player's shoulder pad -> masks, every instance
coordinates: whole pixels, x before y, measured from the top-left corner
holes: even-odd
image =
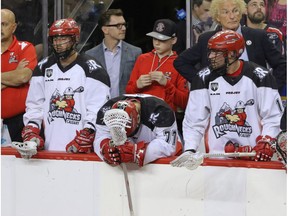
[[[251,78],[257,87],[270,87],[274,89],[277,89],[277,84],[275,78],[272,74],[272,72],[268,70],[268,69],[257,64],[253,62],[246,62],[245,60],[243,67],[244,75],[245,75]]]
[[[94,79],[98,80],[103,83],[110,87],[110,80],[109,76],[107,72],[101,64],[100,62],[99,62],[94,58],[84,53],[83,52],[80,56],[79,61],[78,63],[82,66],[85,71],[86,76]]]
[[[175,117],[174,112],[166,102],[159,98],[153,96],[149,97],[139,98],[141,103],[141,120],[144,125],[146,125],[151,128],[158,127],[170,127],[175,121]]]
[[[38,63],[33,72],[33,76],[44,76],[46,68],[47,68],[53,65],[54,64],[56,64],[56,58],[55,60],[54,55],[52,55],[44,58],[40,61]]]
[[[209,82],[217,78],[218,76],[217,74],[212,72],[209,68],[210,67],[206,67],[202,69],[201,69],[196,75],[194,79],[192,79],[190,90],[192,91],[193,90],[208,88],[209,88]]]
[[[126,97],[124,96],[117,96],[119,97],[112,98],[107,101],[99,110],[97,114],[97,117],[96,124],[103,125],[105,125],[104,120],[103,122],[105,112],[111,109],[112,105],[117,102],[117,101],[126,99]]]

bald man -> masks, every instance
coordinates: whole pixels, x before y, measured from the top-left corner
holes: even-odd
[[[1,81],[1,119],[3,119],[4,127],[8,127],[9,134],[12,141],[22,141],[21,135],[21,131],[24,126],[23,121],[23,115],[25,111],[25,103],[29,85],[29,81],[32,75],[32,72],[37,64],[37,58],[35,48],[31,43],[24,41],[18,41],[14,34],[17,27],[15,16],[11,10],[5,9],[1,9]],[[9,139],[1,137],[1,144],[7,144]]]

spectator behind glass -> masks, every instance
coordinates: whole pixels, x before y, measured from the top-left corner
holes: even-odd
[[[265,1],[263,0],[245,0],[246,6],[246,11],[244,16],[243,17],[243,25],[245,25],[251,28],[259,29],[263,29],[266,31],[269,38],[272,42],[283,55],[285,54],[283,39],[283,35],[281,31],[272,25],[268,23],[269,24],[265,23],[266,17],[266,12]]]
[[[191,4],[191,8],[192,18],[191,22],[193,31],[193,35],[192,36],[193,40],[192,44],[193,44],[197,43],[199,35],[204,32],[210,30],[211,27],[213,22],[212,21],[210,14],[210,9],[211,1],[213,0],[193,0]],[[177,52],[178,55],[186,49],[186,20],[182,20],[177,23],[177,41],[173,47],[173,50]]]
[[[91,49],[85,52],[89,55],[97,59],[103,66],[107,70],[112,84],[111,89],[111,97],[115,97],[121,95],[125,93],[125,89],[136,60],[137,58],[142,52],[141,48],[129,44],[124,41],[126,32],[127,24],[124,19],[122,9],[109,9],[101,15],[99,20],[99,24],[104,34],[104,38],[102,43]]]
[[[211,4],[210,10],[212,18],[220,24],[223,30],[233,30],[243,35],[245,42],[245,50],[240,58],[247,61],[248,60],[254,62],[263,67],[267,67],[267,62],[273,70],[273,74],[276,78],[279,91],[286,85],[286,58],[279,52],[275,46],[269,39],[265,31],[261,29],[254,29],[246,27],[241,27],[240,22],[242,15],[246,9],[244,0],[213,0]],[[199,38],[198,43],[194,46],[186,50],[175,59],[174,65],[181,75],[191,82],[196,75],[200,68],[202,68],[208,65],[207,52],[207,48],[208,40],[219,30],[202,33]]]
[[[280,96],[277,90],[276,80],[267,69],[252,62],[244,61],[239,59],[245,48],[243,36],[231,30],[227,30],[218,32],[208,40],[208,52],[209,65],[198,73],[192,81],[191,85],[191,89],[183,123],[183,131],[185,143],[185,152],[179,158],[196,152],[206,131],[207,133],[208,149],[206,149],[209,153],[240,152],[248,152],[255,151],[257,156],[250,158],[244,158],[259,161],[270,161],[275,150],[271,147],[280,131],[280,120],[284,110],[281,104]]]
[[[166,19],[160,19],[155,22],[153,31],[147,34],[149,36],[153,38],[153,45],[154,49],[150,52],[140,55],[137,60],[131,74],[130,79],[126,88],[126,93],[142,93],[154,95],[166,101],[175,112],[180,136],[182,137],[182,123],[184,116],[184,111],[186,107],[189,93],[187,82],[176,70],[172,64],[177,56],[176,52],[172,50],[172,46],[177,42],[176,29],[176,25],[172,20]]]
[[[96,129],[95,125],[98,109],[110,98],[110,81],[107,73],[95,59],[85,54],[80,54],[76,51],[76,47],[80,40],[80,29],[75,20],[69,18],[55,21],[50,28],[48,40],[54,54],[42,60],[35,69],[32,78],[26,102],[26,112],[24,116],[24,122],[25,126],[22,132],[23,141],[36,141],[38,150],[44,149],[55,151],[65,151],[75,153],[86,153],[93,152],[93,143]],[[39,133],[43,123],[44,127],[45,143],[43,138]]]
[[[8,127],[9,133],[12,141],[22,141],[21,132],[24,126],[23,121],[23,115],[25,111],[25,102],[29,86],[29,81],[32,75],[32,72],[37,64],[37,58],[35,48],[31,43],[24,41],[18,41],[14,35],[17,25],[15,22],[15,15],[11,10],[5,9],[1,9],[1,81],[1,118],[3,119],[4,127]],[[6,143],[9,139],[9,135],[7,140],[1,138],[1,144]]]

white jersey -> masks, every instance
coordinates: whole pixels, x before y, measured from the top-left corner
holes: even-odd
[[[242,74],[237,77],[220,76],[216,73],[212,73],[208,68],[201,70],[194,79],[191,85],[191,89],[183,123],[183,131],[185,146],[185,150],[190,149],[197,150],[203,136],[207,132],[208,137],[209,152],[224,152],[225,143],[230,140],[234,143],[238,143],[241,145],[251,145],[253,148],[256,144],[255,140],[258,135],[268,135],[275,138],[280,131],[280,121],[283,111],[283,109],[280,96],[278,92],[275,79],[268,70],[251,62],[243,62]]]
[[[125,95],[110,99],[98,112],[96,128],[97,128],[97,131],[94,143],[94,149],[97,155],[102,159],[104,159],[100,152],[100,145],[101,141],[107,138],[111,139],[111,135],[108,128],[103,121],[103,118],[106,111],[111,109],[112,105],[116,102],[120,100],[124,100],[127,98],[136,98],[140,101],[141,107],[140,126],[138,130],[127,139],[131,142],[136,143],[143,141],[148,144],[144,160],[144,165],[157,159],[164,157],[168,157],[174,155],[176,150],[176,143],[178,134],[177,131],[177,126],[175,118],[174,112],[166,102],[159,98],[150,95],[142,94],[125,94]]]
[[[43,59],[38,65],[33,73],[26,102],[26,112],[24,116],[24,124],[36,124],[40,128],[44,121],[45,147],[46,150],[51,150],[64,151],[67,144],[73,140],[76,135],[76,130],[80,130],[84,128],[91,128],[95,130],[96,117],[99,109],[110,97],[110,82],[108,74],[96,60],[84,54],[80,54],[75,61],[68,66],[63,68],[54,56]]]

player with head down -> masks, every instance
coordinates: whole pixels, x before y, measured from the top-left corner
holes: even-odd
[[[142,94],[128,94],[111,99],[102,106],[98,113],[96,125],[97,131],[94,143],[94,149],[98,156],[110,165],[118,165],[122,163],[136,163],[141,167],[146,164],[160,158],[174,155],[180,150],[181,152],[181,144],[178,140],[177,126],[173,110],[162,100],[154,96]]]
[[[183,166],[184,162],[180,158],[189,155],[197,154],[197,150],[205,133],[207,132],[208,149],[205,150],[210,153],[218,153],[247,152],[256,151],[256,156],[248,158],[257,161],[269,161],[273,155],[274,150],[271,146],[280,131],[280,120],[283,113],[283,109],[280,96],[277,90],[277,85],[275,79],[268,70],[252,62],[245,61],[238,59],[244,50],[244,41],[242,36],[235,31],[227,30],[216,33],[208,42],[208,52],[209,66],[200,71],[191,84],[191,89],[183,123],[183,132],[185,144],[185,151],[181,156],[176,159],[176,166]]]
[[[25,126],[22,132],[22,137],[24,142],[33,141],[37,142],[37,150],[42,149],[58,151],[64,151],[76,153],[82,153],[93,152],[93,143],[96,129],[95,125],[98,109],[110,98],[110,82],[108,74],[96,60],[84,54],[80,54],[76,51],[76,47],[79,42],[80,32],[80,28],[72,18],[56,20],[49,29],[49,41],[54,54],[40,61],[33,74],[26,102],[26,112],[24,116],[24,122]],[[43,124],[45,138],[40,136],[40,129]]]

